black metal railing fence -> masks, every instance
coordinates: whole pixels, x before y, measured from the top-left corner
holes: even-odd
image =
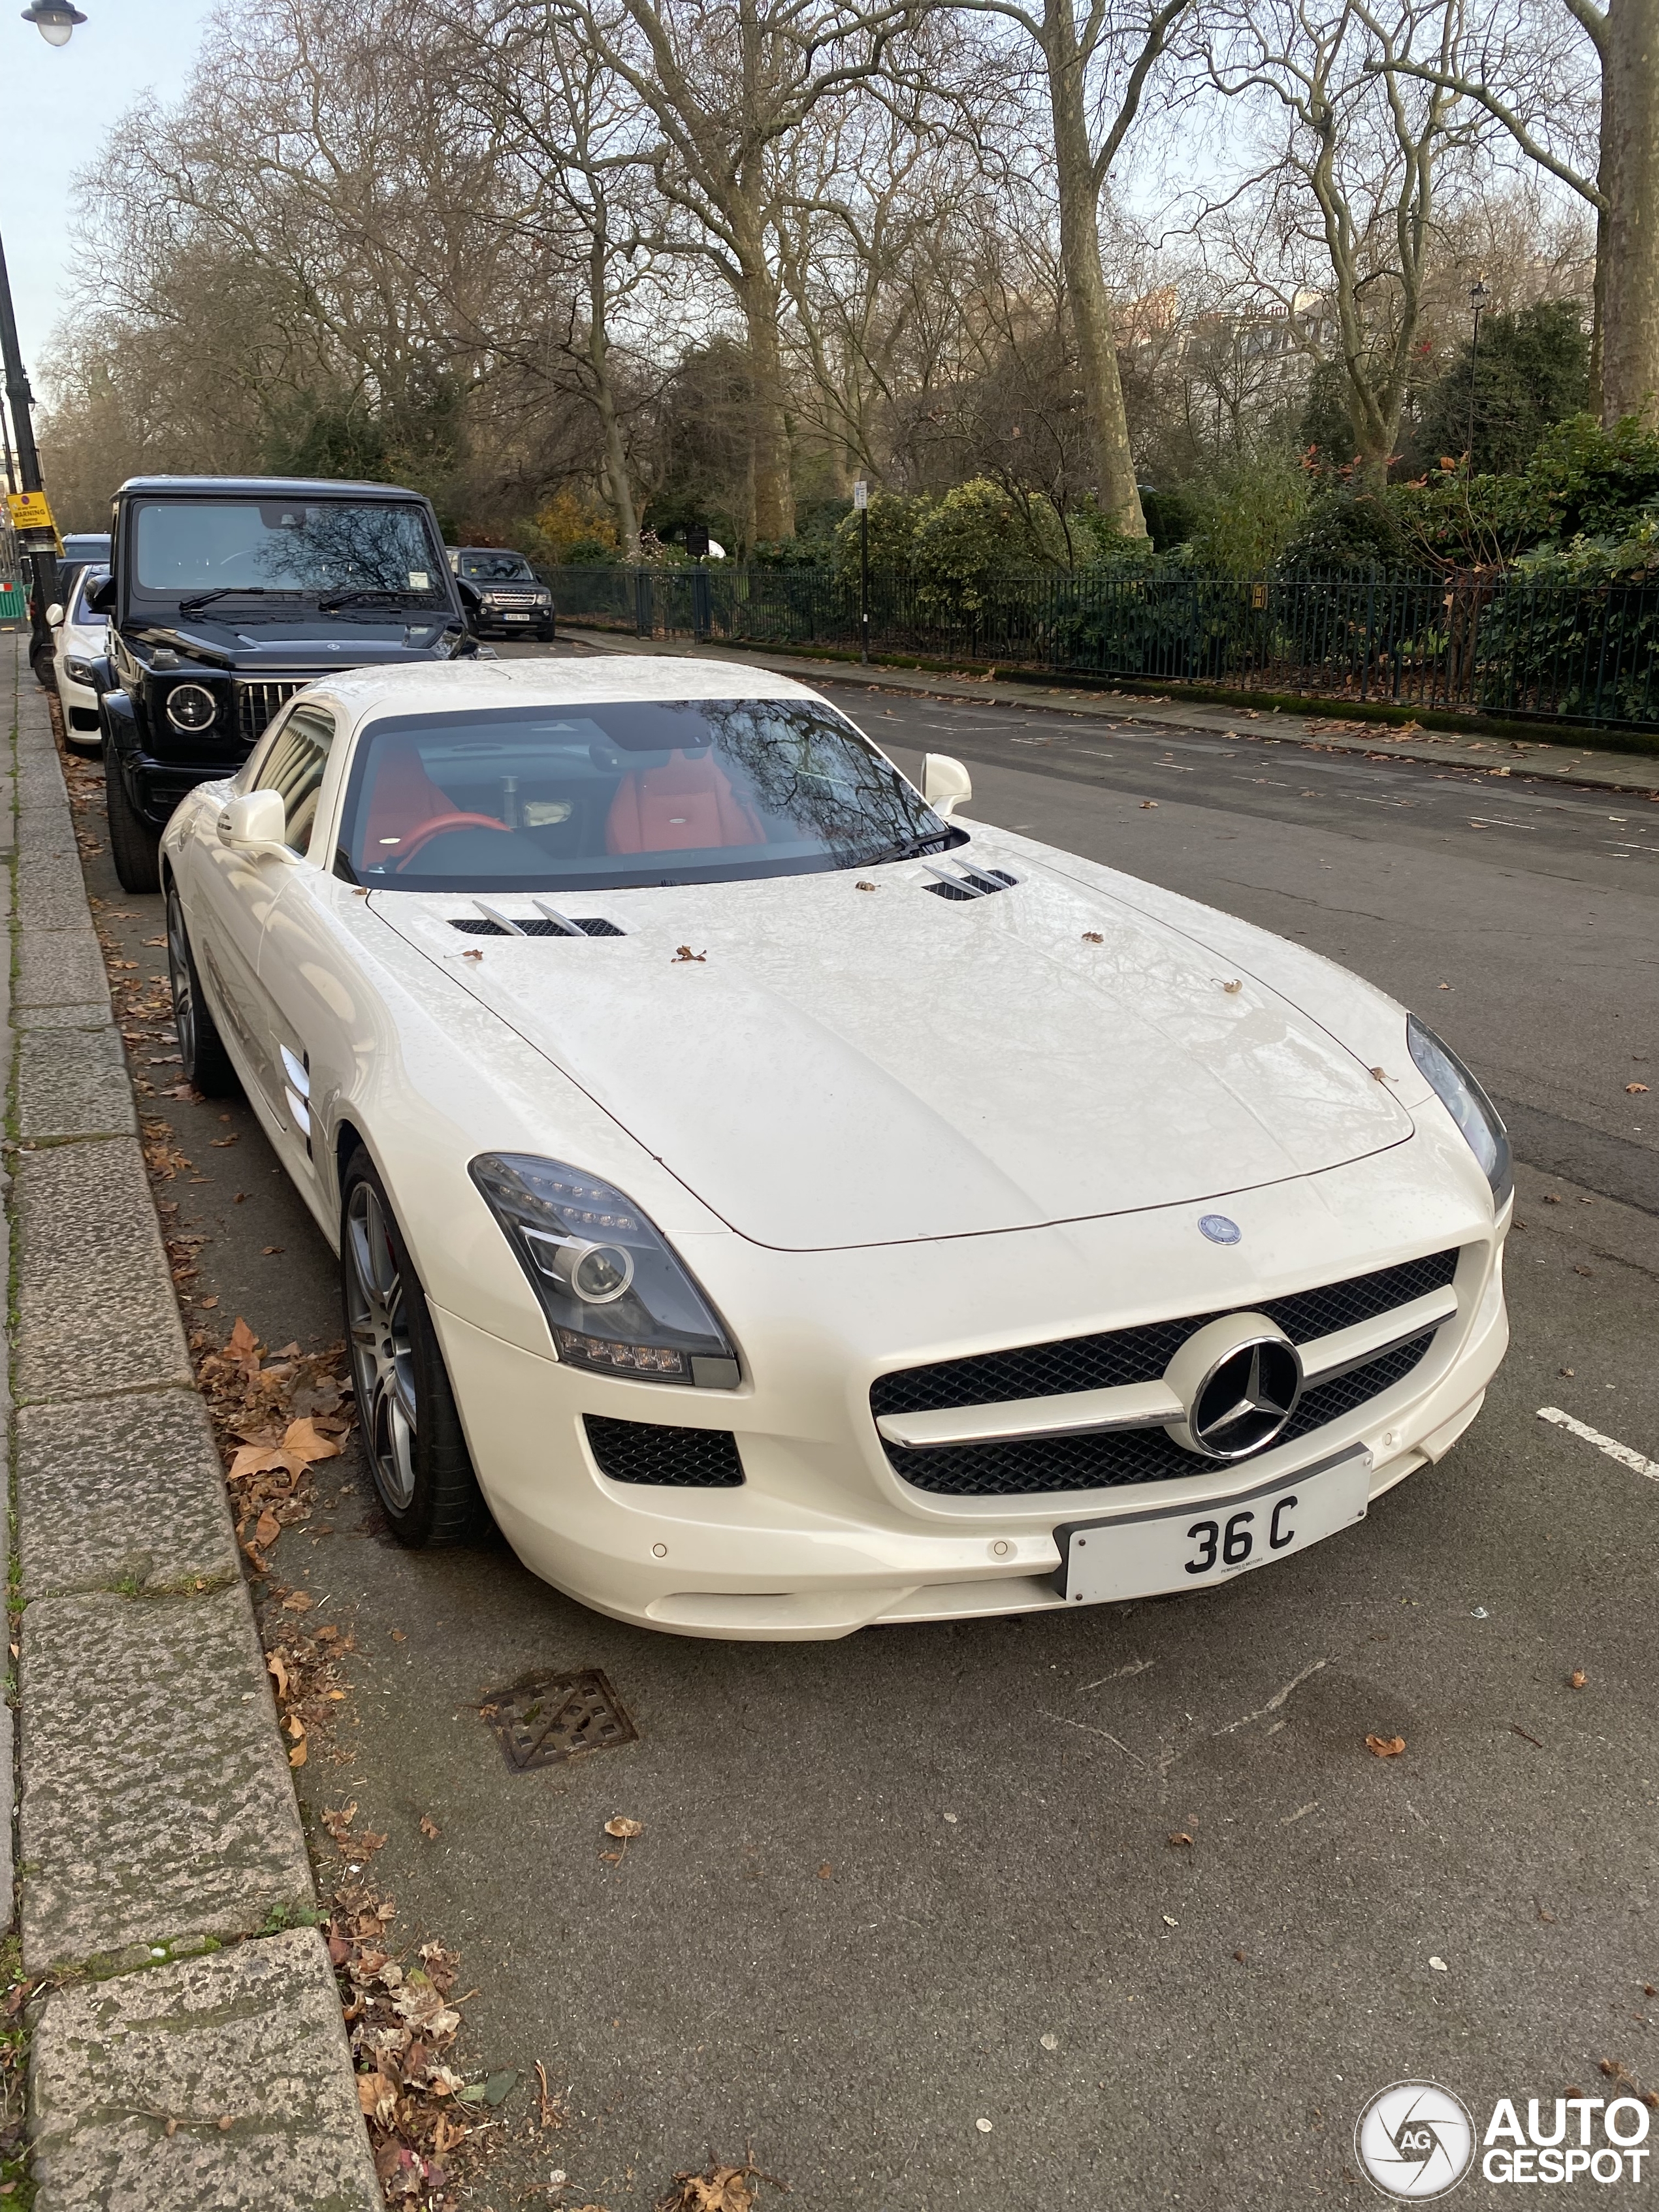
[[[951,598],[907,578],[872,580],[870,638],[872,651],[1158,684],[1189,683],[1356,702],[1632,726],[1659,725],[1659,689],[1653,672],[1659,639],[1659,586],[1557,585],[1508,574],[1370,580],[1342,575],[1248,580],[1098,574],[1089,572],[1007,572],[978,593]],[[676,568],[562,568],[545,570],[562,622],[635,634],[780,647],[859,648],[859,587],[831,570],[724,564]]]

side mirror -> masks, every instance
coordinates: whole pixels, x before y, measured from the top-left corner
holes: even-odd
[[[106,617],[114,611],[116,605],[115,580],[112,574],[104,578],[98,585],[84,594],[82,604],[88,611],[97,615]]]
[[[948,818],[958,803],[970,801],[972,794],[971,779],[963,763],[951,757],[929,752],[924,758],[923,797],[937,813]]]
[[[216,823],[217,837],[225,847],[245,854],[293,856],[286,839],[286,814],[281,794],[272,790],[256,790],[229,800],[221,811]]]
[[[57,629],[61,627],[64,620],[65,610],[63,603],[54,602],[47,607],[46,613],[46,621],[50,627]]]

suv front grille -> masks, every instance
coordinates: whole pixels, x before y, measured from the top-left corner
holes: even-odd
[[[727,1487],[742,1486],[744,1476],[732,1432],[625,1420],[588,1415],[584,1417],[589,1443],[602,1474],[617,1482],[690,1487]]]
[[[962,1407],[1157,1380],[1188,1336],[1220,1315],[1212,1312],[1156,1324],[904,1370],[877,1379],[870,1393],[874,1416]],[[883,1441],[890,1462],[907,1483],[932,1493],[953,1496],[1030,1495],[1172,1480],[1204,1465],[1157,1428],[1067,1437],[1018,1439],[915,1450]],[[1299,1344],[1383,1314],[1453,1282],[1460,1254],[1455,1248],[1358,1278],[1274,1299],[1245,1310],[1263,1312]],[[1350,1373],[1309,1386],[1278,1444],[1291,1442],[1349,1413],[1404,1379],[1426,1353],[1436,1331],[1431,1329]]]
[[[246,744],[252,745],[262,734],[278,709],[301,688],[305,679],[286,680],[238,680],[234,685],[238,735]]]

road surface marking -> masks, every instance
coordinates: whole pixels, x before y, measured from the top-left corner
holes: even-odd
[[[1538,1410],[1537,1418],[1559,1426],[1591,1444],[1613,1459],[1648,1479],[1659,1481],[1659,1462],[1650,1459],[1624,1444],[1601,1433],[1557,1407],[1548,1407]]]

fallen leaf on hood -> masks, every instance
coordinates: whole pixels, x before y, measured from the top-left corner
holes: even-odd
[[[1364,1740],[1367,1747],[1374,1755],[1383,1759],[1395,1757],[1403,1753],[1407,1747],[1403,1736],[1383,1737],[1376,1735],[1368,1735]]]
[[[866,881],[860,881],[855,884],[855,890],[861,892],[874,892],[878,887],[875,884]]]
[[[1235,979],[1223,983],[1224,991],[1230,995],[1238,994],[1242,989],[1242,979]]]
[[[693,952],[689,945],[684,945],[678,948],[673,957],[674,963],[701,963],[706,960],[706,952]]]

